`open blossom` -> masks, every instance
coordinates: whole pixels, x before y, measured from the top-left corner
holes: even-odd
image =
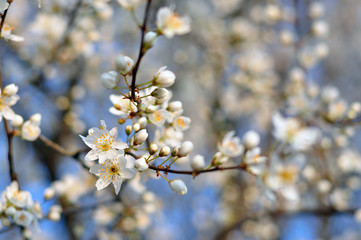
[[[190,32],[191,30],[190,23],[191,21],[189,17],[181,17],[171,9],[167,7],[163,7],[158,10],[157,15],[157,27],[159,32],[163,34],[168,38],[171,38],[175,36],[173,35],[182,35]]]
[[[113,104],[113,105],[109,110],[109,112],[117,116],[123,116],[125,117],[132,113],[137,112],[138,110],[136,105],[135,104],[135,103],[128,99],[126,99],[122,96],[120,96],[112,94],[111,96],[110,94],[110,100]]]
[[[10,120],[14,119],[16,115],[14,111],[10,108],[19,100],[19,96],[17,94],[16,96],[17,90],[17,86],[13,84],[10,84],[5,87],[3,92],[2,93],[0,88],[0,121],[2,120],[2,116],[3,117],[8,120]]]
[[[7,24],[4,24],[3,28],[1,32],[1,38],[2,36],[5,40],[6,39],[18,42],[24,41],[24,38],[20,36],[15,35],[11,33],[13,29],[13,27],[11,27]]]
[[[159,126],[165,125],[163,124],[167,121],[170,122],[172,120],[173,116],[172,114],[164,109],[158,109],[160,110],[155,110],[153,113],[148,115],[149,120],[155,125],[161,127]]]
[[[21,210],[15,213],[13,217],[15,223],[24,227],[29,227],[32,223],[34,219],[34,215],[27,211]]]
[[[235,133],[234,131],[230,131],[225,135],[223,140],[222,142],[218,147],[221,153],[222,152],[225,156],[232,157],[237,157],[241,155],[243,153],[244,149],[243,145],[241,144],[241,140],[239,137],[235,137],[234,135]]]
[[[315,144],[319,137],[320,133],[318,129],[311,127],[303,127],[300,121],[294,118],[284,118],[278,113],[273,115],[272,121],[274,126],[273,136],[277,139],[285,142],[291,144],[292,148],[296,150],[302,151],[307,150],[314,144]]]
[[[114,158],[109,158],[104,161],[104,163],[94,165],[89,171],[99,177],[96,183],[97,190],[101,190],[108,186],[111,183],[113,183],[115,189],[115,193],[118,194],[120,190],[123,179],[128,179],[132,178],[137,174],[133,167],[130,167],[128,161],[126,157],[118,153]]]
[[[258,147],[254,147],[256,148],[251,149],[246,152],[245,159],[245,163],[248,165],[247,168],[251,173],[258,175],[262,173],[266,166],[265,167],[266,160],[267,162],[267,157],[259,155],[261,154],[261,149]]]
[[[41,116],[38,112],[37,114],[32,115],[29,120],[25,122],[22,126],[22,137],[27,140],[29,141],[33,141],[37,139],[40,135],[41,133],[40,124],[41,120]]]
[[[93,149],[85,156],[85,160],[90,161],[98,159],[100,164],[104,163],[105,159],[112,159],[123,150],[129,146],[125,143],[118,140],[117,141],[118,133],[116,126],[109,131],[108,132],[105,122],[102,120],[100,120],[101,125],[100,129],[95,127],[88,130],[88,137],[80,136],[86,145]]]
[[[173,126],[174,126],[176,130],[182,131],[186,130],[190,127],[191,121],[191,119],[187,117],[181,116],[177,117],[173,120]]]
[[[13,181],[10,186],[8,186],[3,194],[3,198],[4,198],[12,204],[17,207],[21,208],[28,207],[32,205],[32,200],[30,192],[26,191],[21,191],[19,190],[19,186],[17,181]]]

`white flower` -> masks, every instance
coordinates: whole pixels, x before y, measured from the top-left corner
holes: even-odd
[[[171,113],[163,109],[159,109],[161,110],[156,110],[151,114],[148,115],[149,120],[155,125],[161,127],[167,121],[171,121],[173,116],[172,115]]]
[[[134,135],[134,145],[141,145],[148,137],[148,133],[147,133],[146,129],[143,129],[141,130]]]
[[[85,156],[85,160],[90,161],[98,159],[100,164],[104,163],[105,159],[112,159],[120,152],[122,152],[118,150],[123,150],[129,146],[125,143],[118,140],[117,141],[118,133],[116,126],[109,131],[108,132],[105,122],[102,120],[100,120],[101,125],[100,129],[96,127],[89,129],[87,137],[80,136],[86,145],[93,149]]]
[[[256,148],[251,149],[246,152],[245,161],[245,162],[247,165],[247,169],[252,173],[258,175],[262,173],[265,168],[265,164],[267,159],[268,158],[264,156],[260,156],[261,151],[260,148],[256,147]]]
[[[117,1],[124,9],[130,11],[128,10],[133,10],[144,0],[117,0]]]
[[[120,76],[117,72],[113,71],[108,71],[110,72],[103,73],[101,76],[101,77],[100,81],[103,86],[108,89],[111,89],[116,88],[120,81]]]
[[[137,112],[138,110],[135,104],[135,103],[128,99],[126,99],[122,96],[120,96],[112,94],[111,96],[110,94],[110,100],[113,104],[113,106],[109,109],[110,113],[111,113],[118,116],[125,116],[125,117],[132,113]]]
[[[14,118],[12,119],[11,123],[13,127],[21,127],[22,123],[23,125],[23,120],[22,116],[15,114]]]
[[[3,194],[8,201],[11,201],[9,202],[17,207],[22,208],[24,208],[32,205],[32,199],[29,191],[19,191],[19,186],[17,181],[13,181],[10,186],[8,186]]]
[[[174,179],[176,180],[171,180],[170,179],[169,184],[172,190],[181,195],[185,195],[187,192],[187,188],[185,184],[182,180],[178,179]]]
[[[140,158],[136,160],[135,160],[134,164],[135,168],[139,170],[141,172],[145,171],[149,167],[144,157],[142,157]]]
[[[222,152],[217,152],[213,157],[212,161],[212,165],[214,166],[218,166],[224,163],[229,160],[229,157],[224,155]]]
[[[118,194],[120,190],[123,179],[128,179],[133,178],[136,174],[133,168],[127,167],[128,163],[127,158],[119,154],[114,158],[106,159],[103,164],[97,164],[93,166],[89,171],[99,177],[95,185],[98,191],[103,189],[111,183],[113,183],[115,189],[115,193]]]
[[[222,142],[218,147],[220,151],[221,152],[225,155],[231,157],[237,157],[241,155],[243,153],[244,149],[243,145],[241,143],[241,139],[238,137],[234,137],[235,131],[230,131],[225,135],[223,140]]]
[[[183,142],[179,150],[178,156],[180,157],[184,157],[188,155],[193,149],[193,143],[189,141],[184,141],[186,142]]]
[[[163,88],[156,88],[151,94],[151,96],[155,97],[159,99],[160,99],[168,97],[169,93],[169,91],[167,89]]]
[[[168,156],[170,153],[170,148],[168,146],[164,146],[160,149],[159,156],[161,157]]]
[[[22,137],[27,140],[29,141],[33,141],[37,139],[40,136],[41,132],[40,126],[41,116],[40,114],[35,114],[31,116],[29,120],[25,122],[22,126]]]
[[[258,133],[256,132],[251,130],[251,131],[246,132],[243,138],[245,147],[248,149],[251,149],[259,145],[260,141],[260,137]]]
[[[196,155],[192,160],[191,165],[192,169],[196,171],[199,171],[204,169],[205,167],[205,162],[204,157],[200,155]]]
[[[16,86],[12,84],[11,85],[7,85],[4,89],[4,90],[3,94],[0,89],[0,121],[2,120],[2,116],[3,117],[8,120],[10,120],[14,119],[16,115],[14,111],[10,108],[19,100],[19,96],[15,94],[17,93],[16,92],[14,88]]]
[[[172,101],[174,102],[170,102],[168,105],[167,110],[171,112],[180,113],[180,115],[183,111],[182,102],[180,101]]]
[[[173,128],[174,126],[176,130],[182,131],[186,130],[190,127],[191,121],[191,119],[187,117],[181,116],[177,117],[173,120]]]
[[[130,57],[121,55],[117,57],[115,61],[116,69],[119,73],[123,75],[127,75],[131,70],[133,68],[134,62]]]
[[[156,74],[153,79],[153,85],[161,87],[168,87],[174,84],[176,78],[175,74],[171,71],[165,69],[168,67],[164,66],[160,68]]]
[[[274,127],[273,135],[277,139],[291,144],[292,148],[299,151],[304,151],[309,149],[312,145],[316,143],[318,139],[320,134],[318,129],[310,127],[302,127],[300,121],[294,118],[283,118],[279,113],[275,113],[272,118],[272,120]]]
[[[34,219],[34,215],[27,211],[21,210],[15,213],[13,217],[15,223],[22,226],[27,227],[29,227],[35,218]]]
[[[175,36],[173,35],[182,35],[190,32],[192,30],[191,29],[190,25],[191,21],[189,17],[181,17],[171,9],[167,7],[163,7],[158,10],[157,15],[157,20],[156,24],[159,32],[163,34],[168,38],[171,38]]]
[[[1,35],[4,39],[13,40],[11,41],[19,42],[24,41],[24,38],[23,37],[12,34],[11,33],[11,32],[13,28],[14,27],[11,27],[7,24],[5,23],[2,30]]]
[[[7,0],[0,0],[0,10],[1,12],[5,10],[9,7],[9,2],[8,4]]]

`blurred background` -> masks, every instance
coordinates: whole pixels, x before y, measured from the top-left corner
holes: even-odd
[[[43,204],[44,213],[53,204],[61,204],[65,211],[60,222],[40,221],[40,232],[34,231],[32,239],[277,239],[295,240],[318,239],[361,239],[361,177],[360,134],[355,124],[338,124],[352,103],[360,101],[361,31],[361,2],[356,0],[343,1],[281,0],[277,1],[245,0],[186,0],[180,1],[152,0],[149,28],[154,30],[156,13],[161,6],[173,6],[179,14],[192,17],[192,33],[170,39],[159,37],[141,62],[138,78],[139,83],[149,81],[161,66],[166,66],[176,74],[177,80],[172,87],[173,99],[182,101],[185,115],[192,119],[192,128],[184,133],[186,138],[196,145],[191,157],[198,153],[204,155],[209,163],[225,133],[234,129],[240,138],[249,130],[256,130],[261,136],[262,153],[269,153],[274,140],[272,136],[272,114],[278,111],[298,117],[321,128],[323,136],[319,144],[322,154],[312,152],[307,154],[308,161],[297,184],[301,199],[295,202],[268,200],[255,177],[239,171],[224,171],[202,174],[194,179],[190,176],[168,176],[182,179],[187,184],[188,193],[181,197],[169,189],[168,183],[156,177],[156,173],[150,170],[125,183],[117,199],[111,187],[97,193],[94,186],[96,178],[88,173],[77,160],[61,155],[44,145],[41,141],[30,142],[14,139],[15,167],[22,189],[30,191],[35,199],[42,203],[44,190],[52,185],[58,193],[56,198]],[[43,0],[41,9],[36,0],[15,0],[9,10],[6,23],[14,27],[13,33],[25,38],[24,42],[2,41],[0,50],[4,85],[14,83],[18,85],[20,99],[13,109],[26,118],[35,113],[42,113],[41,131],[43,135],[71,151],[86,148],[78,134],[86,135],[87,129],[99,125],[100,120],[106,120],[108,127],[117,126],[121,139],[125,140],[124,126],[108,110],[112,105],[109,99],[111,92],[100,85],[100,74],[115,69],[114,62],[117,55],[124,54],[136,60],[139,49],[140,32],[129,13],[114,0]],[[6,133],[0,125],[0,187],[1,193],[10,183],[8,170]],[[320,104],[322,96],[329,94],[324,88],[337,91],[337,114],[341,113],[341,118],[327,118],[333,111],[330,105]],[[21,239],[20,229],[13,228],[5,231],[0,230],[0,239]],[[191,170],[188,159],[176,164],[176,168]],[[141,3],[134,13],[142,20],[145,4]]]

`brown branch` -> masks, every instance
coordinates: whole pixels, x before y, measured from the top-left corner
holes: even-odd
[[[148,18],[150,9],[151,1],[153,0],[148,0],[146,5],[144,17],[143,24],[141,27],[141,39],[139,52],[137,61],[132,71],[132,75],[131,94],[131,99],[134,101],[136,101],[135,93],[136,85],[136,78],[140,63],[145,53],[144,44],[144,38],[147,27]]]

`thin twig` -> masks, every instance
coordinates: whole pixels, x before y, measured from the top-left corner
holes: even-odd
[[[134,101],[136,101],[135,93],[136,85],[136,78],[139,66],[141,61],[143,57],[145,52],[144,49],[144,38],[147,27],[148,18],[150,9],[151,1],[153,0],[148,0],[146,5],[144,17],[143,24],[141,27],[141,39],[139,52],[137,61],[132,71],[132,75],[131,94],[131,99]]]

